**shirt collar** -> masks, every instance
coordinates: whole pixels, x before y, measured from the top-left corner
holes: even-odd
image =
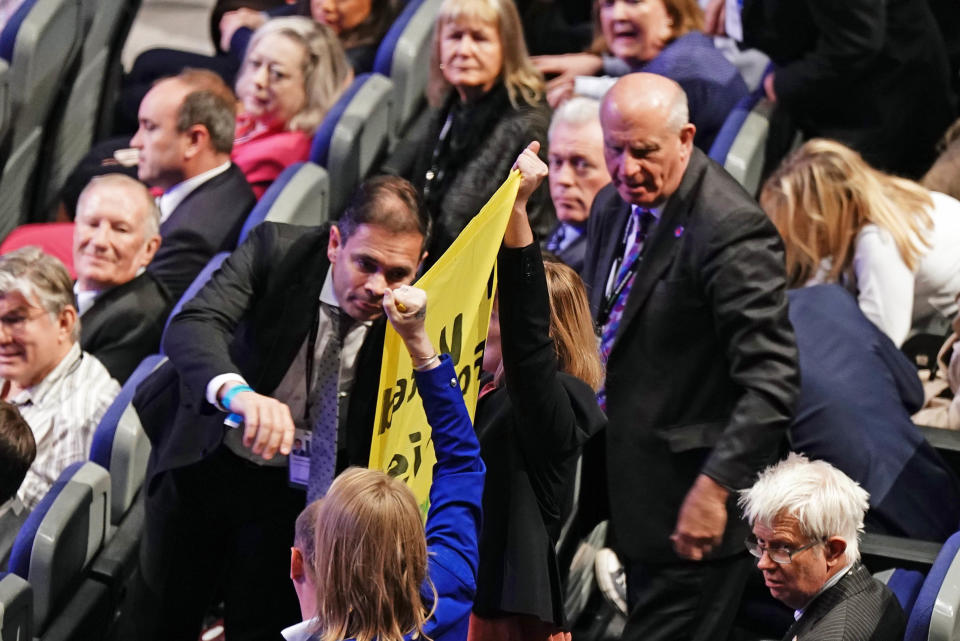
[[[99,296],[108,289],[86,290],[80,290],[79,281],[74,281],[73,290],[76,298],[78,315],[82,316],[93,306]],[[135,278],[139,277],[146,271],[146,267],[140,267],[136,273]]]
[[[161,223],[166,221],[187,196],[207,181],[223,173],[229,169],[231,162],[229,160],[221,165],[183,181],[165,191],[158,199],[158,204],[161,214]]]
[[[848,573],[853,566],[852,562],[846,566],[835,574],[825,582],[818,592],[801,608],[794,612],[794,619],[799,620],[812,602],[818,597],[838,583],[845,574]]]
[[[322,304],[338,308],[340,307],[333,284],[333,267],[332,263],[327,272],[321,291],[319,299]],[[373,320],[361,322],[351,318],[351,323],[358,323],[368,327],[372,326]]]
[[[316,622],[316,618],[307,620],[281,630],[281,634],[286,641],[308,641],[311,637],[311,628]]]
[[[41,405],[46,394],[62,379],[69,374],[82,357],[82,353],[79,343],[75,341],[65,356],[57,365],[40,383],[24,389],[15,397],[7,400],[18,406],[31,402],[35,405]],[[7,384],[4,379],[3,384]]]

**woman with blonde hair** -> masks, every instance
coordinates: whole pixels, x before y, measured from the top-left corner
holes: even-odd
[[[530,139],[545,140],[549,121],[549,110],[545,102],[542,76],[533,66],[528,55],[517,10],[512,0],[444,0],[440,7],[434,29],[428,96],[434,112],[428,129],[417,149],[410,178],[423,192],[425,203],[435,223],[435,233],[428,261],[437,259],[507,177],[514,160]],[[543,185],[530,200],[529,212],[535,228],[543,236],[550,232],[556,221],[547,186]]]
[[[862,312],[898,345],[902,344],[912,327],[925,325],[941,317],[945,324],[957,312],[956,297],[960,289],[960,202],[940,193],[932,192],[913,182],[872,169],[857,152],[833,140],[811,139],[790,156],[764,184],[759,201],[777,227],[785,242],[787,275],[792,286],[839,281],[856,294]]]
[[[377,470],[351,468],[336,478],[315,510],[312,560],[313,612],[304,611],[307,621],[282,631],[287,641],[342,641],[399,641],[418,638],[436,641],[461,641],[466,638],[479,560],[477,546],[485,468],[450,356],[438,356],[424,329],[426,293],[414,287],[406,286],[384,292],[383,309],[409,352],[415,365],[416,383],[432,433],[431,438],[436,455],[427,521],[424,527],[416,497],[403,482]]]
[[[694,142],[701,150],[708,151],[727,116],[740,99],[747,95],[748,89],[738,70],[714,45],[712,39],[702,33],[705,18],[697,0],[596,0],[594,14],[596,38],[586,53],[539,56],[533,61],[543,73],[556,76],[548,82],[548,101],[555,108],[578,92],[599,99],[614,80],[600,81],[594,90],[581,80],[578,91],[577,76],[600,76],[617,77],[634,72],[656,73],[677,81],[687,95],[690,111],[690,120],[697,128]]]
[[[480,541],[481,562],[470,637],[471,641],[568,639],[564,631],[563,594],[555,548],[560,531],[569,513],[576,465],[583,443],[606,423],[594,397],[603,377],[584,284],[573,270],[559,262],[544,263],[525,213],[526,203],[548,171],[537,155],[537,143],[530,145],[517,160],[523,179],[498,258],[498,311],[492,316],[482,367],[495,378],[485,389],[478,404],[475,424],[488,474],[483,500],[484,520]]]

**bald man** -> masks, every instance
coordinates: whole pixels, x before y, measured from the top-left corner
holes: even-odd
[[[93,178],[79,197],[74,230],[73,253],[77,278],[74,289],[81,321],[81,347],[98,358],[117,381],[123,383],[144,357],[157,351],[165,321],[172,305],[169,293],[159,280],[146,270],[160,246],[159,212],[152,196],[142,183],[124,174],[108,174]]]
[[[742,542],[748,530],[735,509],[737,490],[751,486],[756,473],[782,452],[798,388],[795,339],[787,316],[783,248],[776,230],[751,197],[726,172],[693,146],[695,127],[689,123],[686,97],[678,84],[661,76],[639,73],[622,77],[606,96],[601,106],[605,161],[613,182],[595,198],[589,220],[584,278],[590,289],[591,308],[602,332],[601,347],[608,373],[600,398],[609,416],[605,453],[611,515],[619,555],[625,562],[630,613],[624,639],[719,640],[727,638],[751,564]]]

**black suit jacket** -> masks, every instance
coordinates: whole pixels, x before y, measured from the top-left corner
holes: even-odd
[[[314,228],[265,222],[254,229],[243,244],[232,253],[207,284],[170,323],[163,348],[171,360],[139,386],[134,402],[153,446],[147,480],[149,484],[162,472],[194,463],[209,455],[220,445],[225,429],[223,422],[226,415],[206,401],[206,385],[217,375],[237,371],[261,394],[271,394],[286,373],[317,319],[320,292],[330,265],[326,253],[330,225]],[[385,326],[382,319],[371,327],[358,357],[354,387],[338,441],[338,470],[352,464],[365,466],[368,461]]]
[[[97,297],[93,305],[80,317],[82,349],[97,357],[116,380],[122,384],[145,357],[158,351],[161,337],[166,320],[172,306],[170,294],[158,279],[147,271],[130,281],[108,290]]]
[[[229,169],[202,184],[184,199],[161,226],[162,245],[147,269],[167,287],[173,300],[177,301],[197,275],[215,254],[233,249],[247,216],[256,203],[256,198],[242,171],[232,162]]]
[[[779,107],[785,108],[808,137],[832,137],[860,151],[868,162],[882,169],[917,177],[928,168],[935,158],[935,144],[955,116],[945,45],[926,0],[744,0],[742,13],[745,44],[766,52],[778,66],[774,82]]]
[[[865,567],[858,563],[843,576],[838,583],[817,597],[806,609],[803,615],[785,634],[784,641],[881,641],[902,641],[905,630],[906,619],[898,600],[886,586],[873,578]]]
[[[544,621],[564,626],[562,582],[555,549],[561,528],[569,514],[574,475],[582,444],[606,423],[591,387],[585,382],[559,370],[553,341],[549,334],[550,310],[542,259],[537,244],[521,249],[502,249],[498,261],[500,323],[505,384],[479,401],[475,424],[487,473],[483,497],[484,519],[480,540],[481,563],[478,574],[475,612],[494,619],[506,612],[532,615]]]
[[[607,364],[606,390],[607,398],[606,462],[611,515],[621,552],[632,561],[662,561],[675,558],[670,539],[681,504],[695,477],[702,472],[730,489],[750,487],[758,470],[775,460],[783,447],[798,388],[796,344],[788,318],[782,243],[776,229],[752,199],[726,172],[694,147],[682,181],[661,212],[661,218],[651,232]],[[588,246],[584,278],[590,289],[590,304],[595,315],[605,294],[605,284],[631,211],[611,184],[596,196],[588,225]],[[740,552],[746,526],[737,519],[736,494],[731,492],[725,538],[716,555]]]
[[[562,262],[581,274],[583,273],[587,243],[587,234],[584,232],[562,250],[554,253]],[[559,228],[559,225],[550,235],[544,243],[544,247],[546,247]]]

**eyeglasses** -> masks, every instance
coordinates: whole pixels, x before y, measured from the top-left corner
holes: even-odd
[[[793,557],[803,551],[825,542],[825,539],[819,539],[799,548],[794,549],[784,546],[771,546],[761,545],[755,538],[749,537],[744,540],[745,546],[749,553],[758,559],[762,558],[765,551],[771,560],[782,565],[791,563]]]
[[[16,311],[0,317],[0,325],[8,334],[15,335],[21,334],[24,330],[28,321],[33,320],[48,312],[41,310],[32,314]]]

